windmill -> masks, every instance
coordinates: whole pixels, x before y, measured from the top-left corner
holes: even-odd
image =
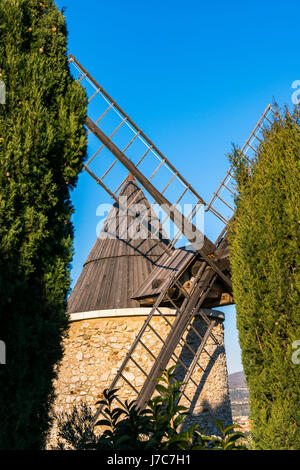
[[[205,309],[233,303],[227,237],[228,224],[234,215],[234,164],[230,167],[210,201],[206,202],[146,135],[96,81],[74,56],[70,55],[69,62],[76,72],[78,82],[83,84],[88,91],[89,112],[86,122],[87,132],[90,136],[95,152],[84,166],[85,170],[108,194],[114,201],[114,211],[107,217],[101,236],[113,232],[109,221],[118,220],[118,238],[122,238],[122,221],[126,220],[126,227],[134,227],[130,236],[131,243],[142,229],[150,237],[145,237],[142,248],[139,236],[134,243],[134,251],[142,251],[143,255],[130,297],[141,305],[149,307],[145,322],[136,334],[123,360],[110,383],[110,389],[126,387],[130,389],[138,406],[143,409],[154,392],[157,378],[171,361],[180,366],[183,382],[180,398],[191,401],[188,391],[189,383],[198,386],[194,378],[194,370],[201,368],[200,360],[206,349],[209,340],[216,341],[213,334],[217,319]],[[249,164],[254,159],[265,124],[272,122],[272,117],[278,113],[268,105],[239,153]],[[84,311],[84,282],[89,285],[89,276],[100,276],[93,264],[96,249],[98,258],[103,247],[98,245],[92,251],[86,263],[82,277],[77,286],[76,295],[72,292],[69,302],[69,311]],[[220,229],[215,242],[211,242],[201,231],[197,223],[197,217],[203,208],[216,219],[216,226]],[[145,338],[149,331],[160,340],[160,348],[152,350]],[[137,372],[144,377],[137,387],[128,377],[128,371]],[[137,359],[136,351],[141,349],[148,355],[147,367]],[[115,240],[110,240],[109,245],[105,244],[106,260],[116,248]],[[189,361],[185,361],[177,351],[179,346],[189,353]],[[193,334],[197,339],[197,348],[192,347],[187,338]],[[204,326],[200,332],[195,325],[196,314]],[[157,316],[165,325],[163,332],[157,330]],[[190,248],[184,249],[178,247],[178,241],[183,239]],[[131,256],[128,242],[123,256]],[[167,309],[172,309],[173,315],[172,322],[166,313]],[[72,309],[73,305],[81,301],[81,309]],[[95,419],[103,412],[100,406],[96,411]],[[160,218],[156,216],[155,208],[160,210]],[[121,264],[116,269],[120,275]],[[128,196],[123,204],[122,196]],[[181,210],[187,206],[190,211]],[[108,279],[107,289],[112,281]]]

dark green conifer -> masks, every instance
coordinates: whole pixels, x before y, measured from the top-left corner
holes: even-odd
[[[253,442],[256,449],[300,449],[299,422],[299,378],[300,366],[293,358],[295,341],[300,339],[300,149],[299,108],[296,108],[292,116],[285,110],[282,120],[277,119],[264,136],[263,143],[259,146],[257,159],[251,171],[243,164],[238,165],[237,175],[239,195],[236,216],[231,232],[231,267],[240,343],[242,351],[242,360],[250,391],[252,431]]]
[[[0,448],[17,449],[36,449],[43,448],[49,423],[49,409],[53,396],[52,380],[55,376],[54,366],[62,355],[61,339],[67,327],[65,313],[67,296],[70,286],[70,265],[72,257],[73,227],[70,219],[73,211],[70,199],[70,189],[75,186],[86,151],[86,137],[83,125],[86,113],[86,93],[71,77],[67,61],[67,31],[63,13],[58,10],[53,0],[0,0],[0,79],[6,84],[6,105],[0,104],[0,339],[6,342],[7,365],[0,365]]]

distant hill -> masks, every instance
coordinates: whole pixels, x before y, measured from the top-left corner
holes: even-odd
[[[228,375],[229,389],[231,404],[233,419],[236,424],[245,424],[244,417],[248,418],[250,413],[249,398],[249,393],[245,378],[243,371],[242,371],[231,374]]]
[[[242,388],[248,387],[247,386],[245,378],[243,371],[238,371],[240,372],[233,373],[228,375],[229,388],[231,389]]]

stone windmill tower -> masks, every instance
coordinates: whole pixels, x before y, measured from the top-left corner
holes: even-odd
[[[217,308],[233,303],[228,248],[226,236],[228,223],[234,213],[233,204],[225,195],[234,196],[233,179],[234,166],[230,168],[208,205],[176,169],[74,57],[70,55],[70,63],[78,70],[80,83],[83,79],[91,90],[89,101],[93,103],[95,97],[100,98],[106,107],[90,107],[90,114],[86,122],[88,132],[95,141],[101,141],[101,145],[85,166],[85,170],[114,200],[114,204],[88,257],[68,303],[70,330],[65,345],[65,353],[56,383],[56,410],[64,410],[83,399],[94,408],[96,417],[103,411],[95,406],[105,388],[119,388],[120,399],[133,398],[142,409],[155,390],[156,379],[163,368],[176,364],[178,378],[185,383],[181,391],[181,403],[188,407],[192,421],[200,422],[207,432],[215,432],[214,422],[218,418],[226,424],[231,423],[231,415],[224,344],[223,314]],[[197,227],[197,213],[202,206],[223,226],[214,244]],[[251,151],[255,152],[253,139],[259,140],[258,134],[273,110],[269,104],[241,151],[241,157],[251,162]],[[103,160],[110,165],[100,178],[96,174]],[[167,236],[164,229],[166,221],[175,229],[171,236]],[[180,210],[179,203],[189,205],[188,215]],[[162,211],[162,216],[154,211],[155,203]],[[125,168],[128,172],[120,182],[120,176]],[[183,247],[178,246],[179,237],[184,239]],[[96,120],[93,113],[101,114]],[[218,202],[225,206],[221,211]],[[96,159],[100,152],[102,160]]]

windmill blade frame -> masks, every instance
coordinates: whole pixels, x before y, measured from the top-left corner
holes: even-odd
[[[196,197],[196,201],[193,205],[191,215],[195,216],[200,206],[205,205],[205,201],[201,197],[195,190],[182,176],[169,161],[134,122],[95,80],[73,55],[70,55],[69,63],[75,66],[80,75],[78,82],[88,80],[97,89],[88,101],[90,102],[98,95],[102,95],[109,106],[95,123],[91,118],[87,117],[86,124],[89,130],[101,141],[102,145],[96,153],[87,163],[84,167],[88,172],[109,194],[115,198],[120,185],[114,192],[103,183],[104,176],[105,178],[113,167],[114,163],[105,172],[101,178],[97,177],[88,167],[95,157],[105,147],[117,158],[114,162],[119,161],[129,170],[141,184],[141,191],[146,190],[160,207],[163,207],[167,217],[162,222],[162,227],[168,217],[176,225],[178,230],[168,248],[173,247],[178,234],[182,233],[189,242],[194,245],[201,255],[206,261],[215,271],[225,284],[231,287],[231,281],[222,271],[219,267],[215,258],[216,247],[193,223],[190,216],[186,218],[183,212],[178,211],[178,204],[187,193]],[[135,165],[117,146],[111,139],[121,127],[125,123],[134,131],[135,137],[143,140],[147,148],[146,153],[141,157],[143,158],[150,153],[154,153],[161,162],[154,172],[159,171],[163,164],[172,173],[172,177],[164,187],[167,188],[174,176],[180,181],[184,188],[178,199],[173,203],[168,200],[163,193],[163,191],[159,191],[151,182],[152,174],[149,179],[140,171],[137,164]],[[98,126],[99,123],[109,112],[116,111],[121,120],[110,136],[107,136]],[[127,149],[133,140],[132,137],[125,147]],[[129,207],[134,203],[134,200]]]
[[[237,195],[235,191],[235,187],[236,181],[233,172],[236,165],[234,162],[228,170],[213,195],[210,201],[205,208],[205,212],[210,212],[215,216],[227,227],[234,214],[235,210],[232,206]],[[280,114],[269,104],[264,111],[243,146],[241,150],[238,150],[239,156],[247,162],[251,166],[257,154],[257,148],[255,148],[255,144],[262,144],[262,136],[266,123],[272,124],[271,117],[280,119]],[[218,210],[215,207],[218,200],[222,209]],[[224,213],[224,209],[227,209],[227,214]]]
[[[179,229],[170,242],[170,246],[173,247],[179,234],[185,231],[189,234],[189,239],[199,238],[201,244],[207,245],[207,249],[208,253],[214,250],[214,246],[209,240],[203,239],[203,235],[199,231],[191,222],[196,215],[200,207],[205,205],[205,201],[185,179],[181,174],[167,158],[146,135],[96,81],[74,56],[70,55],[69,63],[74,66],[79,73],[78,82],[91,84],[96,90],[89,100],[89,104],[96,96],[101,96],[108,106],[99,118],[94,121],[88,116],[86,123],[88,129],[88,133],[94,133],[101,142],[101,146],[84,166],[88,172],[108,193],[111,197],[116,198],[118,192],[124,181],[119,184],[115,190],[111,190],[103,180],[108,177],[111,171],[113,171],[118,160],[130,171],[141,184],[141,191],[146,190],[159,205],[164,205],[168,212],[162,223],[163,226],[167,219],[171,217]],[[95,175],[90,166],[94,160],[105,147],[109,149],[116,158],[113,162],[101,177]],[[145,151],[135,164],[128,158],[126,154],[137,139],[141,141],[145,147]],[[110,134],[107,136],[99,126],[103,124],[103,120],[107,118],[110,113],[115,113],[120,120],[115,122],[116,126]],[[159,163],[152,173],[148,176],[138,170],[140,166],[150,155],[154,156]],[[127,139],[126,144],[121,150],[114,140],[120,131],[125,125],[130,130],[131,134]],[[170,175],[170,179],[164,182],[164,186],[161,191],[155,184],[151,183],[154,177],[158,178],[159,174],[163,169],[167,169],[166,173]],[[173,201],[169,201],[165,195],[166,191],[171,191],[171,185],[177,182],[183,191],[178,191],[178,197]],[[178,210],[178,205],[184,201],[190,200],[190,204],[192,209],[187,217]]]

